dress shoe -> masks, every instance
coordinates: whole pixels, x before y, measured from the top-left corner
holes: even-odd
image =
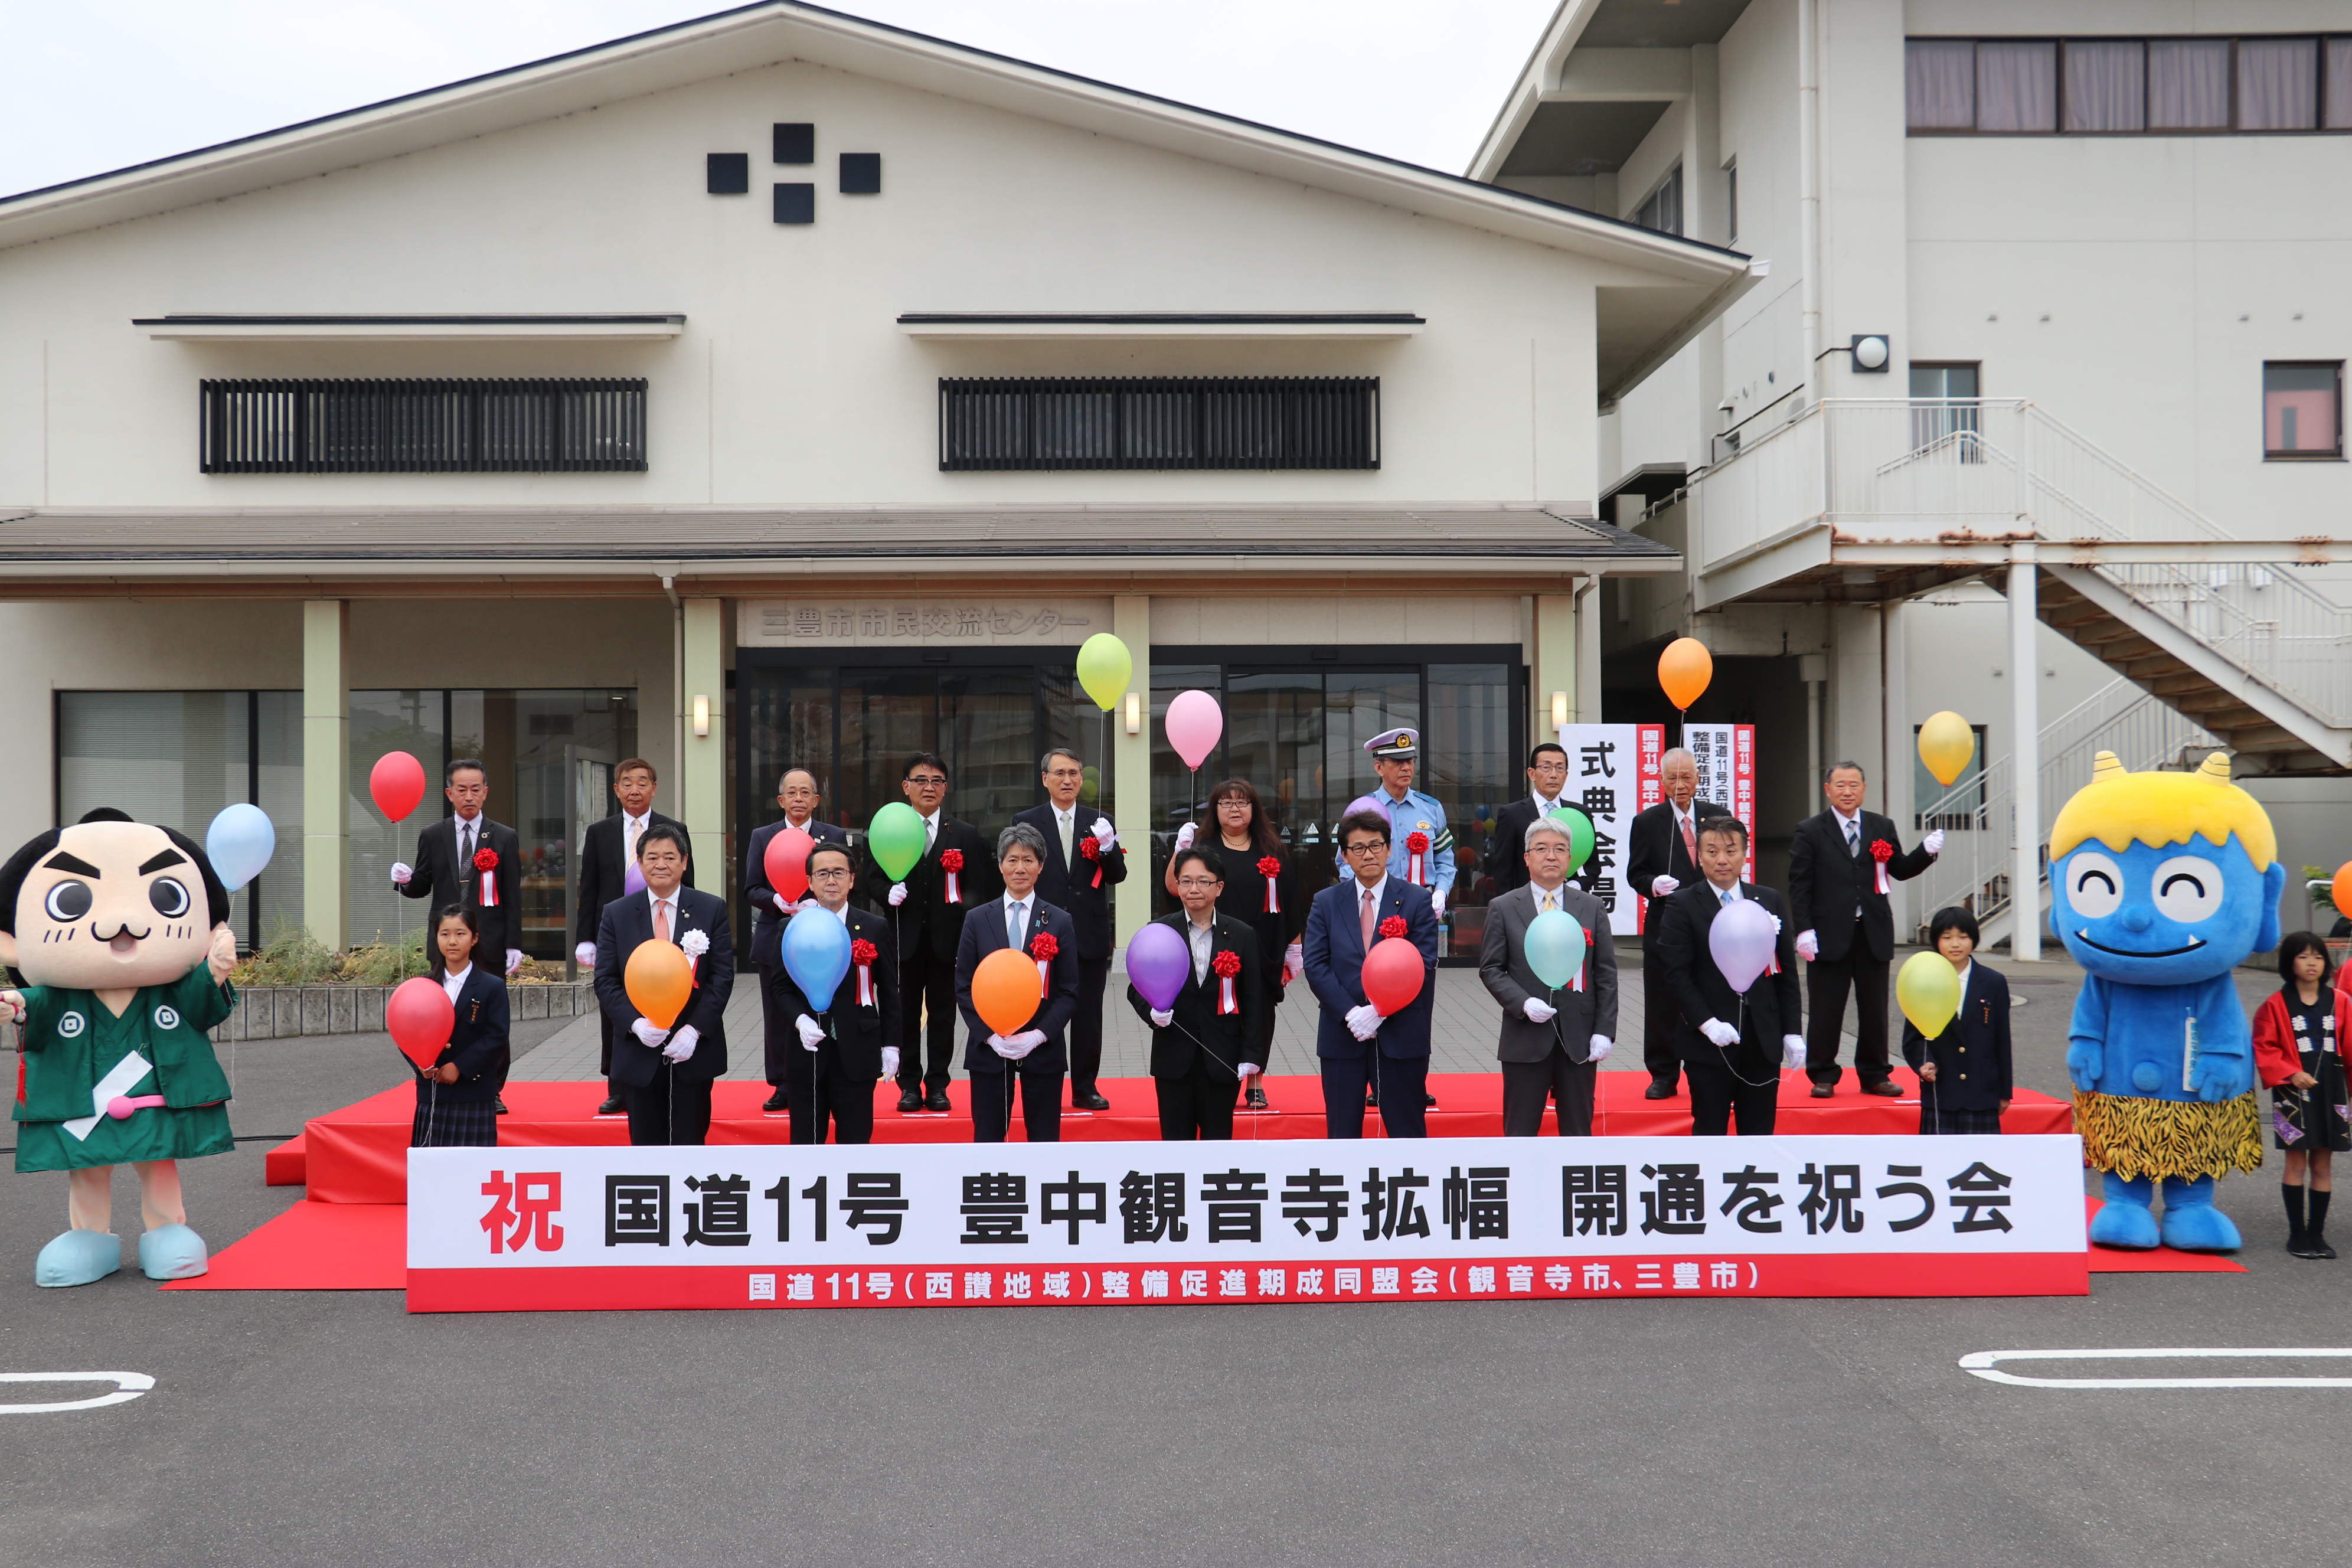
[[[780,1089],[762,1103],[761,1110],[764,1113],[775,1113],[783,1112],[788,1110],[788,1100],[785,1091]]]
[[[494,1096],[495,1115],[505,1115],[509,1114],[509,1108],[504,1104],[502,1097]]]
[[[1657,1080],[1653,1080],[1646,1088],[1643,1092],[1644,1099],[1653,1100],[1669,1099],[1675,1095],[1677,1085]]]
[[[598,1117],[617,1116],[625,1114],[625,1109],[619,1096],[614,1095],[606,1099],[600,1106],[595,1113]]]
[[[1377,1089],[1376,1088],[1368,1088],[1366,1097],[1366,1104],[1368,1108],[1377,1108],[1379,1102]]]
[[[1889,1098],[1900,1098],[1903,1091],[1893,1081],[1884,1080],[1862,1085],[1862,1093]]]
[[[901,1092],[897,1110],[903,1114],[914,1113],[923,1109],[923,1100],[921,1095],[913,1089]]]
[[[1811,1090],[1811,1097],[1820,1099],[1828,1099],[1833,1097],[1834,1086],[1826,1084],[1814,1084]]]
[[[943,1089],[929,1094],[925,1102],[926,1109],[937,1113],[948,1113],[952,1110],[947,1091]]]
[[[1433,1109],[1437,1107],[1438,1103],[1436,1097],[1433,1094],[1425,1091],[1424,1098],[1425,1108]]]
[[[1073,1094],[1073,1104],[1076,1109],[1095,1111],[1103,1111],[1110,1109],[1110,1102],[1097,1090],[1089,1090],[1082,1094]]]

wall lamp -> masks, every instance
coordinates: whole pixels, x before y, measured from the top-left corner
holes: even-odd
[[[1555,730],[1566,726],[1569,721],[1569,693],[1565,690],[1554,690],[1550,695],[1551,725]]]
[[[1139,692],[1130,691],[1126,694],[1124,714],[1126,733],[1130,736],[1141,735],[1143,727],[1141,698]]]
[[[697,695],[692,701],[692,720],[694,734],[698,738],[708,737],[710,731],[710,700],[707,695]]]

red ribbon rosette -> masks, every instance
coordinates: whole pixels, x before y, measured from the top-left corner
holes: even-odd
[[[1280,912],[1278,878],[1283,864],[1278,857],[1269,855],[1258,858],[1255,868],[1265,882],[1264,912]]]
[[[1242,966],[1240,955],[1234,951],[1226,950],[1214,952],[1209,968],[1220,978],[1219,1015],[1232,1015],[1239,1012],[1234,989],[1234,979],[1240,973]]]
[[[1091,887],[1098,889],[1102,886],[1102,871],[1100,864],[1101,849],[1099,840],[1090,833],[1080,837],[1079,851],[1082,858],[1096,864]]]
[[[1887,895],[1890,891],[1887,867],[1895,853],[1892,844],[1883,839],[1875,839],[1870,844],[1869,852],[1875,864],[1876,889],[1880,895]]]
[[[499,907],[497,879],[494,874],[499,864],[499,858],[494,849],[486,846],[477,850],[471,863],[477,870],[484,874],[480,879],[479,904],[486,909]]]
[[[1407,880],[1416,886],[1426,885],[1425,859],[1432,841],[1426,833],[1415,830],[1408,835],[1405,843],[1408,853]]]
[[[862,1006],[874,1005],[875,1001],[872,981],[871,967],[878,956],[878,950],[873,942],[861,938],[853,941],[850,956],[857,973],[858,988],[857,1004]]]
[[[963,851],[950,847],[940,856],[940,864],[946,875],[944,902],[961,903],[960,874],[965,864]]]
[[[1402,917],[1391,915],[1383,920],[1377,928],[1377,934],[1381,939],[1402,938],[1408,935],[1408,923]]]
[[[1042,990],[1048,994],[1051,990],[1050,964],[1060,950],[1058,941],[1051,932],[1040,931],[1032,937],[1028,949],[1030,955],[1036,961]]]

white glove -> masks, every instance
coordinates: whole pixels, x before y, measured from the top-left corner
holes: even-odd
[[[660,1048],[669,1034],[668,1030],[652,1025],[649,1019],[640,1016],[632,1023],[631,1031],[641,1043],[649,1048]]]
[[[677,1029],[661,1053],[672,1065],[688,1061],[694,1054],[698,1038],[698,1029],[689,1026]]]
[[[1939,828],[1929,832],[1922,841],[1922,846],[1932,857],[1939,855],[1945,842],[1945,832]]]
[[[887,895],[887,900],[889,905],[895,907],[903,903],[908,894],[905,883],[898,883],[892,886]]]
[[[1595,1034],[1591,1037],[1589,1044],[1589,1061],[1597,1064],[1605,1060],[1613,1049],[1613,1041],[1606,1036]]]
[[[583,967],[593,969],[596,962],[597,951],[595,942],[584,942],[576,945],[574,952],[575,962]]]
[[[800,1015],[794,1020],[795,1026],[804,1050],[815,1052],[824,1037],[824,1027],[806,1015]]]
[[[1783,1035],[1784,1067],[1793,1069],[1801,1068],[1807,1065],[1808,1054],[1807,1041],[1801,1035]]]
[[[1286,985],[1303,973],[1303,942],[1294,942],[1288,945],[1285,952],[1283,963],[1283,982]]]
[[[1243,1062],[1237,1066],[1237,1074],[1244,1079],[1262,1073],[1262,1067],[1257,1063]]]
[[[1197,826],[1188,822],[1179,828],[1176,837],[1174,847],[1177,853],[1192,847],[1197,835]]]
[[[1671,896],[1680,886],[1678,879],[1671,876],[1661,876],[1654,879],[1651,889],[1651,896],[1654,899],[1662,899]]]
[[[413,869],[408,864],[395,861],[390,868],[390,879],[394,886],[405,886],[413,878]]]
[[[1705,1037],[1720,1047],[1728,1048],[1738,1044],[1740,1037],[1738,1030],[1731,1026],[1715,1018],[1709,1018],[1699,1026],[1700,1031]]]
[[[1350,1009],[1345,1016],[1346,1026],[1358,1041],[1368,1041],[1375,1036],[1382,1020],[1376,1008],[1368,1004]]]
[[[777,911],[788,920],[799,906],[787,899],[780,892],[772,889],[770,893],[771,900]]]
[[[1000,1057],[1015,1061],[1023,1059],[1045,1040],[1042,1031],[1026,1030],[1011,1037],[992,1034],[989,1043]]]
[[[509,949],[506,952],[506,964],[505,973],[510,976],[518,969],[525,955],[521,950]]]
[[[1550,1022],[1557,1015],[1557,1008],[1540,999],[1531,996],[1525,1000],[1522,1005],[1524,1017],[1529,1022],[1539,1025]]]
[[[1432,899],[1433,918],[1441,921],[1444,920],[1447,894],[1444,889],[1433,889]]]
[[[900,1059],[900,1048],[894,1047],[885,1047],[881,1048],[882,1076],[887,1079],[896,1079],[898,1073]]]
[[[1165,1010],[1154,1009],[1149,1015],[1150,1019],[1154,1027],[1166,1027],[1171,1025],[1173,1020],[1172,1010]]]
[[[1100,818],[1094,826],[1092,832],[1101,847],[1108,849],[1117,840],[1117,832],[1111,821],[1107,818]]]
[[[1797,954],[1808,963],[1817,960],[1819,952],[1819,942],[1815,931],[1808,930],[1798,934],[1794,944]]]

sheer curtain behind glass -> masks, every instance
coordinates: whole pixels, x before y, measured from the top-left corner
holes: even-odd
[[[2317,123],[2317,39],[2306,38],[2246,38],[2238,42],[2239,128],[2251,131],[2294,131],[2314,129]]]
[[[2330,130],[2352,129],[2352,38],[2337,37],[2326,40],[2326,96],[2325,124]]]
[[[1966,131],[1975,126],[1975,44],[1969,40],[1914,39],[1906,41],[1906,64],[1908,127],[1915,131]]]
[[[2055,130],[2057,92],[2056,46],[2053,42],[1986,42],[1977,45],[1977,129],[1989,132],[2048,132]]]
[[[2138,40],[2067,42],[2064,52],[2064,129],[2069,132],[2141,132],[2147,124],[2145,46]]]
[[[2230,76],[2231,47],[2228,41],[2156,39],[2148,43],[2148,127],[2153,130],[2226,130],[2230,121]]]

